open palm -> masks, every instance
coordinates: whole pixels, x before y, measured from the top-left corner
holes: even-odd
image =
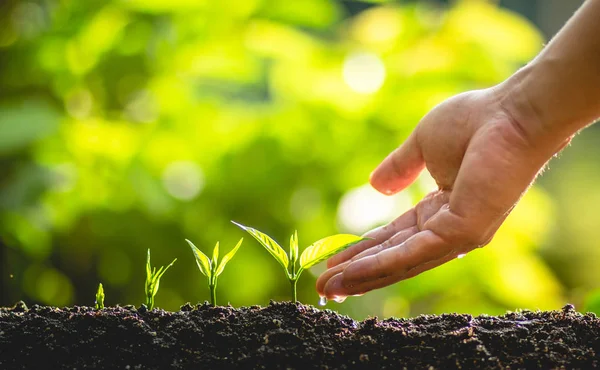
[[[362,242],[328,260],[328,270],[318,278],[317,287],[318,293],[331,299],[360,294],[409,278],[446,262],[473,249],[487,244],[523,194],[528,188],[549,158],[566,144],[556,147],[541,144],[533,145],[530,135],[503,107],[503,96],[499,89],[494,88],[460,94],[442,103],[426,115],[406,141],[383,161],[371,176],[371,185],[384,194],[393,194],[409,186],[426,166],[440,189],[429,194],[414,207],[390,223],[365,235],[374,239]]]

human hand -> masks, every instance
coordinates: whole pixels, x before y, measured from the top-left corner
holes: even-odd
[[[370,180],[373,187],[382,193],[390,195],[399,192],[411,184],[426,166],[440,189],[430,193],[414,207],[390,223],[364,235],[371,238],[344,251],[328,260],[328,269],[318,278],[316,288],[320,295],[332,299],[361,294],[412,277],[489,243],[497,230],[548,160],[571,140],[556,141],[537,134],[542,131],[532,122],[517,122],[510,108],[505,86],[501,85],[494,88],[463,93],[447,100],[428,113],[405,142],[382,162],[372,174]]]

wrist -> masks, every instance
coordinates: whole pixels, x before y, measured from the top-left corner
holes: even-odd
[[[547,76],[553,76],[552,63],[546,63],[535,60],[518,71],[508,79],[495,88],[502,109],[532,147],[550,156],[561,150],[570,140],[575,132],[584,126],[574,116],[566,117],[564,113],[569,113],[565,107],[561,106],[561,102],[553,102],[552,90],[546,86],[549,82]]]

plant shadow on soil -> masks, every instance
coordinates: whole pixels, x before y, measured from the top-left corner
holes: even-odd
[[[463,314],[425,315],[410,319],[369,319],[359,322],[331,311],[300,304],[271,302],[267,307],[256,306],[240,308],[184,304],[179,312],[169,312],[159,309],[149,311],[142,307],[111,307],[100,310],[88,307],[54,308],[35,305],[28,309],[21,303],[12,308],[0,308],[0,369],[76,369],[87,368],[132,369],[199,368],[208,369],[257,368],[305,369],[452,368],[589,368],[598,366],[597,354],[600,349],[600,320],[593,314],[581,315],[569,304],[559,311],[525,311],[497,316],[474,316]]]

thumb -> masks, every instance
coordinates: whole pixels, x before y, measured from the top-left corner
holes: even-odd
[[[414,131],[403,144],[387,156],[375,170],[371,175],[370,180],[371,185],[377,190],[382,193],[390,195],[402,190],[414,182],[425,166],[424,160]]]

